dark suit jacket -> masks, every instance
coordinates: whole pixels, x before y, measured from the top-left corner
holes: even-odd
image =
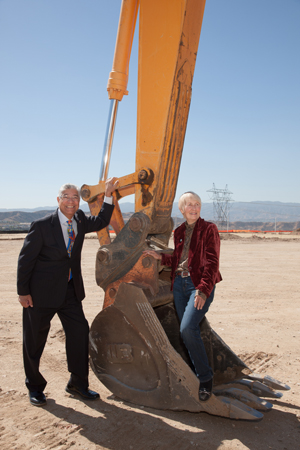
[[[216,225],[199,217],[195,225],[191,239],[188,258],[188,267],[192,281],[196,289],[198,289],[208,297],[216,283],[222,280],[219,270],[220,240],[219,233]],[[175,272],[178,266],[183,249],[186,227],[185,222],[174,231],[174,244],[175,248],[172,255],[162,254],[161,264],[172,267],[171,276],[172,283],[171,287],[172,289],[175,277]]]
[[[18,295],[26,295],[31,294],[34,306],[55,308],[61,305],[64,301],[68,285],[68,278],[69,270],[71,267],[76,296],[80,301],[84,299],[85,294],[81,270],[81,253],[85,234],[91,232],[100,230],[109,225],[114,206],[103,202],[103,206],[98,216],[87,217],[79,208],[74,217],[77,223],[77,234],[72,251],[71,258],[68,255],[57,211],[51,215],[32,223],[30,229],[20,253],[18,261],[17,282]]]

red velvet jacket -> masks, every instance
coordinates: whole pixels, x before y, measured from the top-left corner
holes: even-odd
[[[188,260],[188,267],[192,281],[196,289],[198,289],[208,297],[213,289],[214,285],[222,280],[219,270],[220,240],[218,229],[215,224],[206,221],[200,217],[196,222],[191,239]],[[172,267],[171,276],[171,288],[172,290],[175,277],[175,272],[178,266],[183,248],[185,235],[186,226],[184,222],[174,231],[174,244],[175,248],[172,255],[162,254],[161,264]]]

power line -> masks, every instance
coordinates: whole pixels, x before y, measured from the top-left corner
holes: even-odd
[[[214,210],[214,219],[216,223],[217,222],[219,229],[222,223],[227,224],[228,229],[229,217],[229,211],[230,207],[229,202],[232,201],[231,196],[233,193],[228,190],[227,184],[224,189],[217,189],[213,182],[213,188],[207,191],[212,193],[213,204]]]

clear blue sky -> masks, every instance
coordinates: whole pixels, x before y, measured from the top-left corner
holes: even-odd
[[[184,190],[193,190],[199,193],[204,202],[210,201],[208,191],[214,185],[222,190],[227,183],[235,201],[267,201],[300,202],[300,0],[207,0],[194,79],[192,101],[176,198]],[[106,85],[112,64],[121,0],[0,0],[0,92],[1,208],[30,208],[55,205],[58,187],[65,182],[96,185],[98,181],[109,106]],[[110,170],[110,175],[123,176],[135,171],[135,141],[137,45],[135,40],[130,68],[129,94],[120,104]]]

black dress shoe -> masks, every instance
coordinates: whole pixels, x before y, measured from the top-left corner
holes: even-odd
[[[70,384],[68,384],[65,389],[66,391],[67,392],[71,394],[77,394],[84,399],[89,400],[95,400],[99,398],[100,398],[99,394],[87,388],[88,389],[84,389]]]
[[[30,403],[34,406],[39,406],[37,407],[44,406],[46,403],[46,398],[43,392],[37,391],[29,391],[29,399]]]
[[[212,394],[213,380],[212,378],[211,380],[204,382],[200,382],[199,393],[199,400],[203,402],[208,401]]]

